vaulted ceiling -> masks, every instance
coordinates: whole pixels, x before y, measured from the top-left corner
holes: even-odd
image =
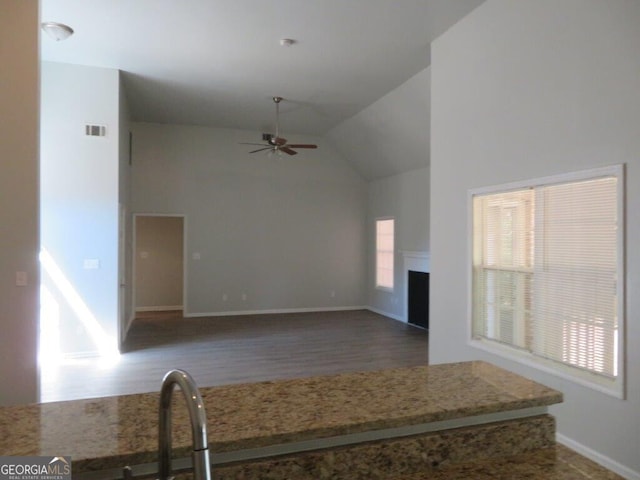
[[[274,114],[273,96],[283,96],[281,127],[288,132],[323,136],[330,130],[338,149],[344,154],[353,149],[349,138],[378,138],[373,132],[358,132],[368,121],[357,121],[357,114],[366,115],[366,109],[429,66],[429,43],[484,0],[116,0],[41,0],[41,19],[69,24],[76,32],[67,41],[58,42],[42,37],[42,60],[115,68],[123,71],[133,121],[202,125],[273,132]],[[356,161],[355,166],[367,178],[394,173],[388,168],[368,168],[365,173]],[[291,38],[296,42],[289,47],[279,45],[282,38]],[[353,118],[348,128],[341,124]]]

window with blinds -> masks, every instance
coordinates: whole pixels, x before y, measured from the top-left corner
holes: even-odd
[[[622,165],[472,192],[472,337],[490,349],[495,345],[499,351],[542,364],[545,368],[615,394],[622,396],[622,314],[623,270]]]
[[[379,288],[392,290],[394,286],[394,219],[380,219],[376,221],[376,287]]]

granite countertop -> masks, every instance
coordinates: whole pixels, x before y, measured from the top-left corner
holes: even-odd
[[[426,473],[419,473],[412,475],[396,477],[392,480],[509,480],[517,479],[538,480],[624,480],[624,478],[561,445],[557,445],[552,448],[541,449],[518,455],[491,459],[470,463],[454,465]]]
[[[484,362],[458,363],[246,384],[200,388],[207,414],[210,449],[215,453],[405,426],[554,404],[562,401],[561,393]],[[113,468],[156,461],[158,438],[157,426],[159,393],[123,396],[7,407],[0,407],[0,455],[71,455],[75,473]],[[176,391],[174,395],[173,418],[173,439],[174,457],[188,457],[191,451],[191,430],[182,395]]]

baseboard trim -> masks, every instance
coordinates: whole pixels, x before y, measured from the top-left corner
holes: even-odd
[[[149,312],[166,311],[170,311],[183,310],[183,306],[181,305],[175,305],[173,306],[152,306],[136,307],[135,311],[138,312]]]
[[[381,310],[371,306],[368,306],[365,308],[375,313],[388,317],[392,319],[403,323],[407,323],[403,317],[387,312]]]
[[[279,309],[252,310],[236,311],[208,312],[185,312],[183,315],[190,318],[203,317],[233,316],[248,315],[284,314],[289,313],[306,313],[321,312],[342,311],[367,310],[367,306],[343,306],[339,307],[323,307],[301,308]]]
[[[600,453],[560,433],[556,433],[556,441],[585,457],[612,471],[628,480],[640,480],[640,472],[635,471],[630,468],[623,465],[607,456]]]
[[[186,318],[211,317],[228,316],[255,315],[277,314],[298,313],[328,312],[337,311],[344,311],[367,310],[406,324],[407,323],[403,317],[387,312],[381,310],[371,306],[341,306],[339,307],[322,307],[300,308],[278,309],[251,310],[233,311],[203,312],[184,312],[183,315]]]

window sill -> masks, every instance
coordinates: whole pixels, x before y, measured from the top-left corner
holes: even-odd
[[[392,293],[394,292],[394,288],[393,287],[389,287],[377,286],[376,284],[376,290],[384,291],[385,292]]]
[[[624,382],[622,378],[610,379],[592,374],[587,371],[572,368],[531,354],[511,347],[487,340],[483,340],[471,339],[468,344],[473,347],[498,356],[505,359],[510,360],[537,370],[563,379],[619,399],[624,400],[625,396]]]

